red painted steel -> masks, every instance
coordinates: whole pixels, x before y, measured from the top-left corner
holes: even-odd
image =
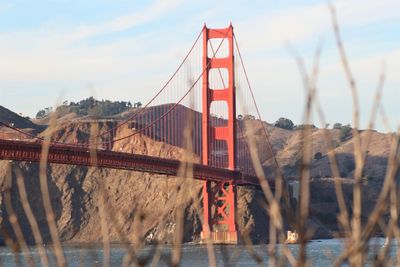
[[[236,106],[234,78],[233,28],[231,24],[228,28],[222,29],[210,29],[204,26],[203,31],[203,69],[206,69],[203,75],[202,100],[202,163],[210,166],[213,152],[213,142],[222,140],[227,144],[228,163],[227,167],[231,170],[236,170]],[[207,179],[204,183],[203,188],[203,206],[204,218],[202,236],[202,240],[209,239],[215,243],[237,243],[238,239],[237,235],[236,216],[236,181],[228,179],[223,182],[213,182]],[[223,101],[227,103],[228,110],[227,126],[216,126],[211,124],[210,109],[212,101]],[[228,72],[229,81],[226,88],[210,89],[209,78],[210,71],[214,68],[226,68]],[[216,38],[220,38],[227,41],[229,47],[228,56],[224,58],[215,57],[211,58],[208,57],[208,48],[210,40]],[[220,160],[216,155],[217,161]]]
[[[177,176],[181,161],[136,154],[125,153],[103,150],[96,150],[97,162],[91,158],[89,148],[52,144],[49,149],[48,163],[86,166],[94,166],[108,168],[145,172],[173,176]],[[26,161],[31,162],[39,162],[42,149],[42,143],[38,142],[33,142],[10,140],[0,140],[0,160]],[[238,171],[212,167],[199,164],[194,164],[193,177],[199,180],[209,179],[215,181],[221,182],[230,180],[234,180],[238,184],[246,184],[259,185],[257,177],[242,174]]]

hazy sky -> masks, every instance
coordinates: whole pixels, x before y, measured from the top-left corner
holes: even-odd
[[[53,105],[62,92],[62,99],[76,101],[91,95],[93,87],[98,98],[146,102],[169,77],[187,51],[205,22],[210,27],[224,27],[233,23],[264,120],[273,122],[282,116],[290,118],[296,123],[301,123],[304,106],[304,97],[301,79],[295,62],[287,47],[289,43],[304,57],[307,67],[311,69],[315,48],[322,43],[322,50],[318,88],[320,99],[329,123],[340,122],[351,123],[351,97],[334,43],[329,11],[325,1],[277,1],[267,0],[217,1],[213,0],[205,1],[161,0],[154,1],[100,0],[91,1],[43,0],[30,1],[12,0],[0,2],[0,104],[25,115],[34,116],[39,109]],[[382,64],[386,64],[386,81],[382,101],[392,129],[396,129],[400,121],[400,0],[339,0],[331,2],[336,6],[344,41],[359,91],[362,123],[364,128],[369,117],[372,101]],[[378,122],[378,129],[384,130],[383,124]]]

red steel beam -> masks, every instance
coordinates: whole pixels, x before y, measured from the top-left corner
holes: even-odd
[[[109,151],[96,149],[97,162],[91,157],[90,152],[87,148],[78,147],[63,145],[50,145],[48,160],[49,163],[85,166],[94,166],[115,169],[119,169],[144,172],[173,176],[177,176],[179,167],[181,162],[177,160],[167,159],[143,155]],[[42,143],[38,142],[33,142],[10,140],[0,140],[0,160],[26,161],[31,162],[39,162],[42,150]],[[259,185],[258,178],[253,176],[243,174],[239,171],[212,167],[199,164],[193,164],[193,175],[195,179],[202,180],[208,179],[219,182],[230,181],[236,181],[236,184],[243,185]]]
[[[211,159],[218,149],[215,149],[215,141],[221,141],[225,143],[227,147],[228,165],[229,170],[236,170],[237,165],[236,160],[237,149],[236,144],[236,103],[234,75],[233,28],[231,24],[228,28],[222,29],[210,29],[204,26],[203,31],[203,67],[205,71],[203,75],[202,100],[202,119],[203,126],[202,130],[203,140],[202,147],[202,163],[205,165],[214,165]],[[204,215],[203,230],[201,234],[202,239],[206,240],[210,240],[215,243],[237,243],[238,239],[237,233],[236,216],[237,199],[236,180],[228,178],[221,183],[215,185],[211,184],[211,179],[207,179],[203,186],[203,205]],[[215,101],[222,101],[227,104],[227,126],[216,126],[211,124],[212,118],[210,112],[211,104]],[[212,89],[209,84],[210,78],[209,76],[212,69],[220,71],[218,68],[225,68],[228,72],[228,83],[225,88],[219,89]],[[224,58],[215,55],[210,58],[208,51],[209,42],[216,38],[223,38],[228,44],[228,55]]]

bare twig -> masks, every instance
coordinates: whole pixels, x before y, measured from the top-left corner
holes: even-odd
[[[15,171],[17,178],[17,184],[22,205],[25,213],[27,217],[29,223],[32,229],[32,232],[35,240],[36,246],[37,249],[43,266],[49,266],[49,263],[46,251],[43,246],[43,240],[37,222],[33,213],[28,199],[25,185],[23,176],[20,169],[18,167]]]
[[[8,213],[8,218],[11,225],[15,234],[17,241],[22,251],[28,265],[30,266],[34,266],[34,264],[32,256],[28,248],[24,238],[22,230],[18,221],[18,218],[14,210],[12,203],[11,195],[12,181],[12,174],[11,163],[8,163],[7,178],[5,188],[5,201],[6,209]]]
[[[353,208],[352,229],[353,245],[358,246],[361,241],[361,233],[362,229],[361,222],[362,203],[361,190],[361,179],[364,162],[362,154],[360,133],[358,132],[359,126],[359,112],[360,112],[357,88],[356,83],[351,71],[341,37],[336,15],[335,8],[331,5],[329,5],[331,13],[333,30],[335,35],[336,44],[339,51],[341,61],[349,86],[352,95],[353,107],[353,141],[355,160],[356,164],[354,176],[355,181],[353,191]],[[357,266],[362,266],[364,261],[363,254],[359,251],[357,251],[351,259],[351,263]]]
[[[105,208],[105,204],[106,200],[105,195],[104,184],[102,180],[99,181],[100,185],[100,189],[98,203],[101,229],[103,248],[103,266],[108,267],[110,264],[110,244],[108,228],[107,220],[107,216]],[[96,137],[98,136],[98,124],[95,122],[91,124],[90,131],[90,156],[93,162],[94,169],[97,165],[97,149],[95,144],[97,143]]]

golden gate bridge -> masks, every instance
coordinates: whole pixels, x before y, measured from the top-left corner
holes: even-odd
[[[199,160],[199,163],[193,162],[193,178],[203,180],[203,230],[200,236],[215,243],[237,243],[238,239],[236,219],[237,186],[249,184],[259,185],[260,181],[255,172],[250,151],[250,142],[255,130],[261,132],[262,142],[257,142],[257,152],[259,158],[266,159],[274,156],[265,125],[262,120],[255,100],[240,50],[232,25],[223,29],[210,29],[204,25],[190,49],[174,73],[148,103],[134,111],[130,116],[109,129],[99,133],[92,137],[61,141],[53,137],[49,139],[23,131],[11,125],[0,122],[0,126],[7,127],[20,136],[25,136],[24,140],[13,140],[9,138],[0,139],[0,160],[40,162],[42,150],[46,143],[49,147],[47,162],[51,163],[112,168],[160,174],[168,176],[177,176],[181,161],[165,157],[164,158],[135,153],[120,152],[118,148],[124,140],[128,140],[137,135],[145,136],[155,141],[191,150]],[[117,130],[124,126],[133,130],[128,135],[116,138]],[[190,131],[190,143],[185,145],[184,130]],[[275,181],[268,180],[272,187]],[[95,158],[90,148],[95,150]]]

